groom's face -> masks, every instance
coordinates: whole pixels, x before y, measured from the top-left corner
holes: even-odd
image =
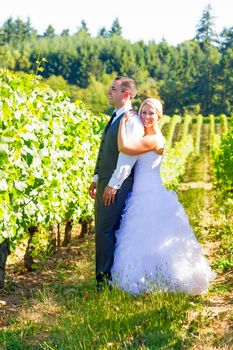
[[[125,93],[122,88],[121,81],[119,80],[113,80],[113,81],[110,87],[108,92],[109,98],[109,103],[113,106],[117,108],[121,107],[124,100],[125,94]]]

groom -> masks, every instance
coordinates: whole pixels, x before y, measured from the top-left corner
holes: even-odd
[[[132,78],[120,76],[113,80],[108,92],[110,104],[115,108],[114,113],[107,124],[103,133],[95,169],[93,181],[89,188],[89,193],[91,198],[95,199],[95,224],[96,246],[96,271],[97,289],[101,289],[104,283],[108,283],[111,279],[111,268],[113,264],[115,244],[115,231],[119,228],[121,216],[124,208],[127,195],[131,191],[133,182],[133,168],[138,156],[131,156],[118,152],[117,139],[118,131],[120,120],[126,111],[132,110],[131,100],[136,96],[136,84]],[[128,137],[132,140],[140,139],[144,133],[144,129],[141,121],[139,117],[135,115],[129,119],[126,125],[127,133]]]

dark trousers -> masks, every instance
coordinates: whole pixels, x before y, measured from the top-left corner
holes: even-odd
[[[111,279],[111,268],[113,264],[114,258],[115,241],[116,241],[115,235],[115,231],[119,228],[122,214],[125,205],[125,201],[129,193],[132,189],[132,184],[133,182],[132,177],[128,177],[123,183],[121,187],[117,192],[115,202],[109,206],[105,206],[102,199],[104,190],[108,183],[110,178],[104,179],[99,179],[97,185],[97,194],[95,204],[95,227],[96,249],[96,278],[98,282],[102,282],[103,278]]]

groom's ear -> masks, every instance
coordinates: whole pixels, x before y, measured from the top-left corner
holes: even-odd
[[[130,95],[129,91],[125,90],[127,91],[124,91],[124,96],[127,100],[130,96]]]

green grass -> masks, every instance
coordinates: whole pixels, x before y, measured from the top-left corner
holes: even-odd
[[[138,297],[130,297],[129,295],[118,290],[106,291],[99,295],[92,289],[85,288],[89,293],[84,300],[78,296],[73,297],[65,306],[66,312],[66,316],[53,327],[56,336],[45,343],[45,349],[56,349],[58,345],[60,349],[91,349],[95,348],[102,349],[108,348],[115,349],[137,349],[139,345],[149,348],[161,348],[164,346],[179,349],[184,340],[180,328],[185,317],[188,306],[187,298],[181,295],[156,294]],[[179,319],[177,319],[177,312],[179,312]]]
[[[206,190],[202,189],[203,188],[199,188],[197,189],[189,189],[185,191],[180,191],[179,196],[179,200],[182,204],[184,207],[194,232],[199,241],[201,242],[205,239],[203,230],[203,226],[204,214],[203,209],[205,205],[205,202]]]
[[[10,350],[25,349],[59,349],[64,350],[85,349],[184,349],[192,342],[185,333],[185,326],[188,321],[188,310],[193,309],[195,305],[191,302],[196,298],[177,293],[156,293],[138,296],[131,296],[127,293],[117,289],[96,292],[94,281],[91,279],[77,285],[65,284],[56,284],[42,289],[33,297],[33,303],[30,302],[26,308],[27,320],[22,318],[7,330],[1,332],[0,340],[5,349]],[[30,320],[30,314],[34,316]]]
[[[210,181],[209,166],[209,124],[202,123],[202,127],[201,131],[200,148],[200,155],[193,155],[195,154],[190,155],[188,160],[187,165],[186,173],[184,177],[184,182],[192,182],[201,181],[208,182]],[[197,128],[196,124],[192,124],[191,126],[191,130],[190,131],[193,138],[195,141],[196,129]]]
[[[233,250],[233,243],[232,238],[233,224],[232,220],[227,220],[225,216],[221,212],[216,210],[219,208],[215,208],[216,212],[215,215],[215,219],[216,219],[215,223],[208,232],[209,240],[215,241],[219,241],[219,246],[217,250],[214,255],[214,262],[212,266],[220,273],[225,272],[232,271],[233,267],[233,262],[232,258]]]

